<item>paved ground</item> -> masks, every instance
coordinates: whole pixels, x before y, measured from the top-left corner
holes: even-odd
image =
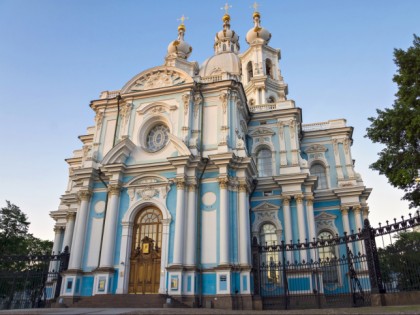
[[[44,314],[75,315],[83,314],[100,315],[113,315],[117,314],[136,315],[185,315],[194,314],[203,315],[224,314],[228,315],[241,314],[271,315],[278,314],[300,314],[315,315],[338,314],[364,315],[369,314],[369,315],[384,314],[388,315],[395,314],[420,314],[420,305],[415,305],[411,306],[400,306],[378,307],[348,308],[326,309],[275,311],[236,311],[226,310],[204,309],[179,309],[166,309],[162,308],[156,309],[113,308],[70,308],[48,309],[34,309],[12,310],[0,311],[0,314]]]

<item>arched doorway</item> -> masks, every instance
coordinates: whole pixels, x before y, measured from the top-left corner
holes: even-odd
[[[137,293],[141,294],[150,293],[158,293],[160,281],[161,255],[162,235],[162,214],[160,210],[155,207],[147,207],[140,211],[136,216],[133,227],[131,252],[130,259],[130,273],[128,291],[130,293]]]

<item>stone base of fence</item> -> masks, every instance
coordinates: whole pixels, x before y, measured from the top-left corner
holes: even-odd
[[[384,306],[407,305],[417,305],[420,300],[420,291],[410,291],[408,292],[400,292],[380,294],[371,294],[371,300],[372,306]]]

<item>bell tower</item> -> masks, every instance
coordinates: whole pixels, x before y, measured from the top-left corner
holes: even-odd
[[[273,104],[286,100],[287,92],[287,85],[284,81],[279,68],[280,50],[272,48],[268,44],[271,38],[271,34],[268,30],[261,26],[261,14],[257,11],[258,4],[254,2],[254,11],[253,15],[254,27],[249,30],[246,36],[246,40],[250,47],[240,56],[242,71],[242,81],[247,97],[250,106],[268,104]]]

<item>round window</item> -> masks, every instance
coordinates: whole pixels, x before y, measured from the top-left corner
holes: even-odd
[[[168,127],[162,124],[161,124],[154,126],[149,132],[147,136],[147,149],[152,152],[155,152],[163,148],[167,143],[169,139],[169,131]]]

